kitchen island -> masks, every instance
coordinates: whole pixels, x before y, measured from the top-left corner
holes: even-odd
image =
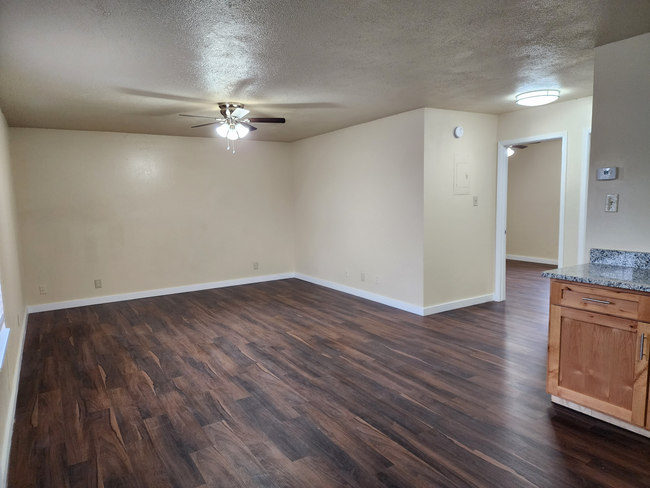
[[[547,392],[551,394],[553,402],[601,419],[646,436],[650,437],[650,409],[648,381],[648,359],[650,352],[650,253],[645,253],[592,249],[590,253],[590,263],[548,271],[541,274],[551,279],[547,381]]]

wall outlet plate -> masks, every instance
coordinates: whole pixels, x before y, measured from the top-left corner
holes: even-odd
[[[602,168],[598,168],[597,173],[597,180],[613,180],[617,179],[618,175],[618,167],[606,167]]]

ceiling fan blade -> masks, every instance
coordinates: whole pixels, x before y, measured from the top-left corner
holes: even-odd
[[[239,124],[249,129],[249,131],[253,131],[258,129],[257,128],[247,123],[241,122],[239,122]]]
[[[286,109],[300,109],[313,108],[317,109],[338,108],[343,106],[335,103],[325,102],[307,102],[305,103],[255,103],[255,108],[263,107],[271,111],[275,110],[280,111]]]
[[[510,147],[518,149],[524,149],[528,147],[527,145],[514,145]]]
[[[241,119],[242,118],[251,111],[241,108],[236,108],[231,114],[233,117]]]
[[[211,104],[215,103],[209,100],[196,98],[156,92],[120,87],[115,88],[118,92],[130,95],[167,100],[186,102],[197,104]]]
[[[201,116],[185,114],[179,114],[179,116],[191,117],[200,118],[205,118],[215,120],[217,120],[217,118],[215,117]]]
[[[285,123],[287,119],[283,118],[250,118],[249,121],[255,123]]]
[[[214,121],[216,122],[212,122],[204,124],[193,126],[190,128],[196,128],[205,126],[212,125],[219,123],[219,121]]]

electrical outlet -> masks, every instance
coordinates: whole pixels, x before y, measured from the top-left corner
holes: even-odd
[[[344,274],[346,278],[349,277],[349,270],[347,269],[345,269]]]
[[[377,275],[375,278],[375,284],[379,284],[379,278]]]
[[[94,281],[94,285],[96,289],[102,288],[102,286],[101,279],[95,279]]]
[[[253,262],[253,268],[254,270],[258,270],[258,262]]]
[[[364,282],[365,282],[365,273],[362,272],[361,275],[361,281]]]
[[[44,295],[47,294],[46,286],[44,285],[40,285],[39,287],[39,291],[40,295]]]

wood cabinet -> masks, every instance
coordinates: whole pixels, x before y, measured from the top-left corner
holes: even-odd
[[[650,351],[650,294],[556,280],[552,280],[549,331],[547,391],[556,396],[645,428],[650,428],[648,392],[648,362]]]

